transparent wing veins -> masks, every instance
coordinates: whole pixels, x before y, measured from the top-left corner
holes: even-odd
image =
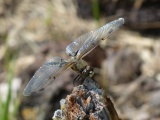
[[[76,55],[78,51],[82,46],[88,37],[92,35],[91,34],[94,32],[92,31],[90,32],[89,32],[85,34],[82,35],[76,39],[66,47],[66,52],[68,55],[73,57],[76,56]]]
[[[76,57],[77,57],[77,59],[83,58],[85,56],[90,52],[98,45],[99,45],[100,41],[105,39],[111,34],[117,30],[124,24],[124,20],[123,18],[119,18],[119,19],[113,21],[103,26],[97,30],[92,33],[91,36],[89,36],[83,44],[81,48],[79,50]]]
[[[64,62],[66,61],[59,57],[54,57],[48,61],[41,66],[36,72],[29,82],[25,89],[24,90],[23,94],[25,95],[23,96],[28,96],[43,89],[45,89],[43,88],[47,86],[52,82],[53,82],[54,79],[60,75],[60,73],[64,72],[65,70],[69,68],[72,64],[71,62]]]

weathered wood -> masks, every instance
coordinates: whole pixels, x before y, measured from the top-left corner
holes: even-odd
[[[88,78],[84,80],[83,84],[75,87],[74,88],[71,94],[66,97],[66,99],[62,99],[60,103],[61,105],[61,110],[58,110],[54,113],[53,120],[120,120],[112,102],[111,101],[105,94],[105,92],[101,89],[99,87],[92,79]]]

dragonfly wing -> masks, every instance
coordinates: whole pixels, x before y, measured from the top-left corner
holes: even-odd
[[[79,50],[77,54],[77,58],[80,59],[78,58],[83,58],[85,56],[90,52],[98,45],[99,45],[100,41],[106,39],[109,35],[117,30],[124,24],[124,20],[123,18],[119,18],[119,19],[112,21],[105,25],[100,28],[92,33],[91,36],[89,36],[83,44],[81,48]]]
[[[68,55],[73,57],[76,56],[76,55],[78,51],[82,46],[87,38],[90,36],[92,36],[90,35],[94,32],[91,31],[91,32],[84,34],[76,39],[66,47],[66,52]]]
[[[59,76],[59,74],[63,72],[73,64],[71,62],[67,62],[63,59],[59,57],[54,57],[48,61],[41,66],[36,72],[29,82],[25,89],[24,90],[23,94],[24,96],[28,96],[32,95],[32,94],[42,90],[48,85],[55,79]]]

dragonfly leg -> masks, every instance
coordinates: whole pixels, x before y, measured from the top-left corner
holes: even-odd
[[[73,85],[76,86],[76,84],[79,85],[83,84],[84,79],[86,79],[86,77],[85,77],[80,74],[78,75],[77,75],[75,79],[73,81]]]
[[[76,86],[76,81],[80,79],[81,75],[80,74],[76,76],[73,81],[73,85]]]

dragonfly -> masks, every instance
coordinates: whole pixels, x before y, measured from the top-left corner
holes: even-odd
[[[70,57],[70,59],[66,60],[63,59],[63,58],[56,56],[52,58],[46,62],[38,69],[29,82],[23,92],[24,97],[25,96],[29,96],[33,94],[43,90],[44,88],[50,84],[58,77],[64,72],[68,69],[71,68],[82,76],[88,78],[86,77],[91,77],[94,75],[93,68],[87,64],[87,62],[82,59],[88,54],[96,47],[99,45],[100,41],[107,39],[110,35],[121,27],[124,23],[124,18],[119,18],[119,19],[112,21],[105,25],[94,31],[92,31],[82,35],[76,39],[66,47],[66,52]]]

